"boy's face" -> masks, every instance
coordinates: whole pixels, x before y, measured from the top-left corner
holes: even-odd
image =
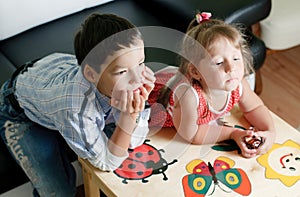
[[[111,60],[106,67],[101,73],[100,79],[97,85],[97,89],[103,94],[111,98],[112,96],[117,99],[121,96],[121,91],[139,91],[139,89],[142,85],[142,72],[145,66],[144,63],[145,56],[144,55],[144,44],[142,40],[137,40],[133,46],[132,44],[129,48],[125,48],[118,51],[110,58],[107,59]]]

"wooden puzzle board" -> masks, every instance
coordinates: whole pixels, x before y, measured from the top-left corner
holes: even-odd
[[[97,187],[101,188],[108,196],[152,196],[185,196],[182,183],[182,178],[190,173],[185,169],[189,162],[196,159],[200,159],[207,163],[209,162],[213,163],[218,157],[222,156],[228,158],[233,161],[232,168],[238,168],[243,170],[249,178],[251,185],[251,193],[247,196],[261,196],[262,194],[266,196],[300,196],[300,179],[299,181],[300,164],[295,160],[300,154],[300,133],[274,114],[272,113],[275,123],[277,131],[276,142],[273,147],[267,154],[249,159],[243,158],[235,151],[217,151],[210,148],[214,145],[189,145],[178,137],[173,129],[164,129],[158,132],[153,131],[149,137],[151,145],[158,149],[164,149],[161,155],[168,163],[176,159],[179,161],[168,166],[168,169],[164,172],[168,180],[163,180],[163,174],[153,174],[147,178],[148,182],[144,183],[140,180],[128,180],[126,185],[123,183],[121,178],[112,172],[103,172],[94,168],[85,160],[80,160],[86,172],[92,177],[89,181],[96,183]],[[241,117],[239,112],[235,111],[231,116],[226,118],[227,122],[247,126],[246,122]],[[242,196],[232,190],[228,193],[216,186],[211,196]],[[293,160],[293,167],[297,169],[288,173],[281,168],[283,163],[288,167],[287,160]],[[293,156],[285,156],[291,153],[293,153]],[[211,193],[212,189],[211,187],[207,194]]]

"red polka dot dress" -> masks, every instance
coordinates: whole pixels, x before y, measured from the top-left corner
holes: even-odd
[[[150,93],[148,101],[151,106],[151,119],[148,126],[167,127],[173,127],[174,125],[172,118],[172,114],[174,106],[174,91],[180,86],[189,86],[192,90],[198,102],[197,105],[198,116],[197,123],[198,125],[203,124],[210,124],[219,118],[223,116],[229,112],[239,100],[242,93],[242,88],[241,84],[234,90],[229,93],[226,103],[222,110],[217,111],[210,106],[205,98],[203,91],[198,83],[191,85],[185,82],[179,82],[174,89],[174,90],[170,95],[168,104],[167,108],[163,107],[161,104],[157,103],[157,99],[160,91],[175,74],[174,70],[171,71],[166,69],[155,74],[156,78],[155,86],[152,92]]]

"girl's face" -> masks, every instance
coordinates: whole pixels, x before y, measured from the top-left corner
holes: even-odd
[[[208,50],[210,57],[200,61],[200,65],[198,68],[201,74],[205,81],[207,88],[227,91],[231,91],[237,88],[242,79],[244,75],[244,64],[242,54],[240,49],[235,47],[228,39],[221,37],[215,40]]]
[[[121,91],[139,91],[139,89],[142,85],[142,72],[145,68],[144,61],[145,58],[144,53],[144,44],[142,40],[138,40],[135,44],[130,46],[129,48],[125,48],[120,50],[116,52],[110,60],[112,60],[101,74],[100,79],[98,83],[97,88],[101,93],[109,97],[112,97],[112,93],[116,99],[121,95]]]

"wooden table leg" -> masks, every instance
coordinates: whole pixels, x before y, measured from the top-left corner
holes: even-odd
[[[92,174],[86,169],[82,166],[83,178],[84,183],[85,197],[98,197],[100,196],[100,192],[99,189],[93,181],[92,178]]]

